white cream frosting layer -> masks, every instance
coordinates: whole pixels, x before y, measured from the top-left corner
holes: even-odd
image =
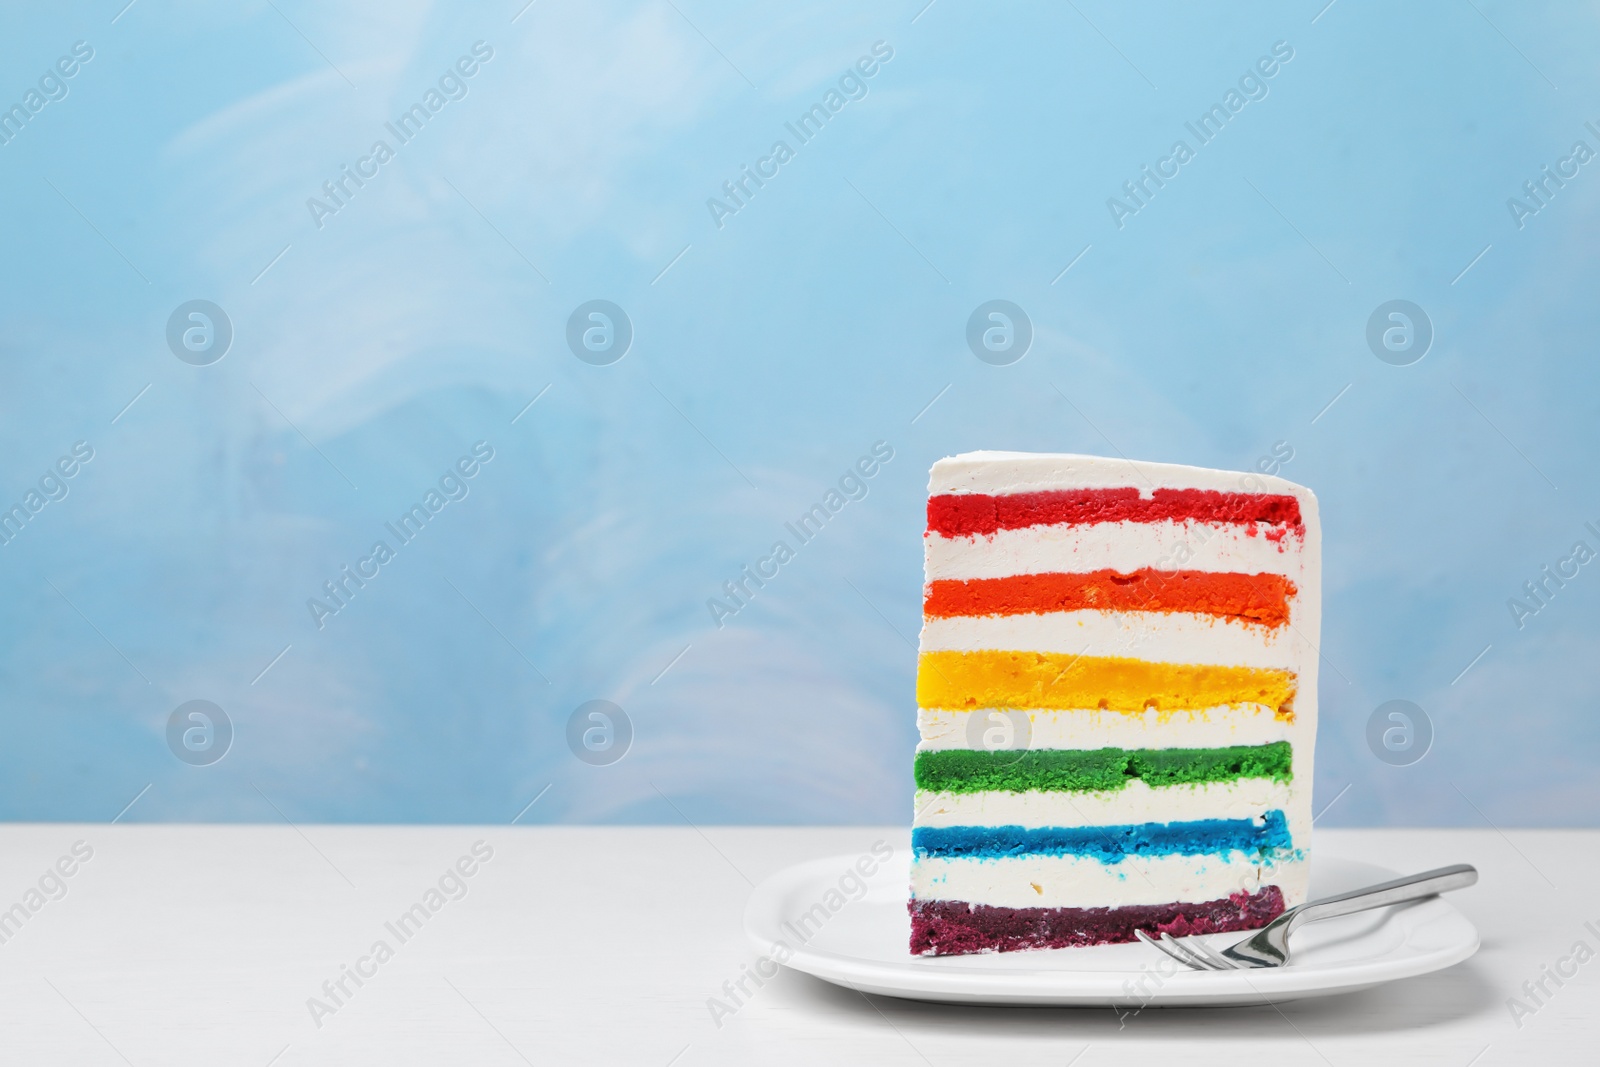
[[[918,716],[920,739],[918,750],[981,748],[1081,749],[1116,748],[1211,748],[1238,745],[1257,745],[1283,740],[1298,740],[1306,731],[1275,717],[1270,710],[1248,707],[1223,706],[1202,711],[1169,713],[1164,721],[1154,709],[1140,714],[1096,710],[944,709],[919,709]]]
[[[920,651],[1017,650],[1081,655],[1128,657],[1157,662],[1210,664],[1293,670],[1303,656],[1293,629],[1286,625],[1274,628],[1193,613],[1079,611],[1040,614],[926,618],[921,632]]]
[[[1269,475],[1076,454],[975,451],[935,461],[930,471],[929,495],[954,493],[1003,494],[1075,488],[1138,488],[1147,499],[1156,488],[1190,488],[1234,492],[1263,493],[1310,496],[1308,491],[1293,482]]]
[[[958,794],[917,791],[914,826],[1114,826],[1191,821],[1195,819],[1255,819],[1272,810],[1286,810],[1292,798],[1290,785],[1262,778],[1153,788],[1137,778],[1118,790],[1073,793],[1029,791],[1020,793],[988,792]]]
[[[1225,855],[1128,857],[1113,865],[1089,856],[1032,856],[989,859],[928,857],[912,857],[912,899],[962,901],[1004,907],[1112,907],[1210,901],[1276,884],[1283,890],[1287,907],[1304,901],[1309,864],[1292,856],[1260,864],[1249,854],[1236,852]]]
[[[1286,575],[1299,584],[1303,546],[1299,537],[1289,532],[1274,540],[1264,535],[1274,527],[1259,523],[1253,536],[1244,525],[1171,521],[1143,522],[1123,521],[1085,525],[1049,524],[960,537],[947,537],[931,532],[924,535],[926,580],[988,578],[1037,573],[1082,573],[1108,569],[1128,573],[1148,567],[1169,571],[1186,570],[1233,573]]]

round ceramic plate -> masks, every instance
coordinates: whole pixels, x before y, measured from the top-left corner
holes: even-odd
[[[1291,964],[1282,968],[1224,972],[1190,970],[1143,944],[929,958],[910,955],[907,903],[909,860],[903,853],[880,867],[861,896],[852,868],[857,856],[838,856],[789,867],[758,885],[745,910],[745,929],[758,952],[798,970],[859,991],[921,1000],[1002,1005],[1217,1005],[1263,1003],[1351,992],[1446,968],[1471,956],[1479,946],[1476,928],[1443,897],[1309,924],[1293,935]],[[1375,866],[1314,853],[1311,877],[1312,899],[1388,880],[1397,873]],[[1237,933],[1209,935],[1206,942],[1219,950],[1246,935]],[[859,897],[841,905],[841,881]]]

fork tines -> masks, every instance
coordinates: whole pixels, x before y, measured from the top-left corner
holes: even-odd
[[[1229,960],[1213,950],[1202,941],[1195,939],[1190,944],[1180,941],[1167,932],[1162,932],[1159,940],[1140,928],[1134,932],[1140,941],[1157,949],[1184,965],[1197,970],[1228,970],[1237,969],[1239,965]]]

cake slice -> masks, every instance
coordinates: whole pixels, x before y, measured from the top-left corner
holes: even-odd
[[[919,734],[910,908],[914,954],[939,955],[1129,942],[1137,929],[1187,934],[1257,928],[1306,897],[1320,605],[1320,539],[1316,500],[1309,490],[1276,477],[1079,455],[975,452],[941,460],[932,467],[925,539],[924,615],[917,680]]]

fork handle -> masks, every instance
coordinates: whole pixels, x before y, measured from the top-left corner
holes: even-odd
[[[1478,873],[1473,865],[1457,864],[1396,879],[1365,888],[1306,903],[1295,909],[1290,925],[1296,927],[1304,923],[1425,898],[1449,890],[1471,886],[1478,881]]]

